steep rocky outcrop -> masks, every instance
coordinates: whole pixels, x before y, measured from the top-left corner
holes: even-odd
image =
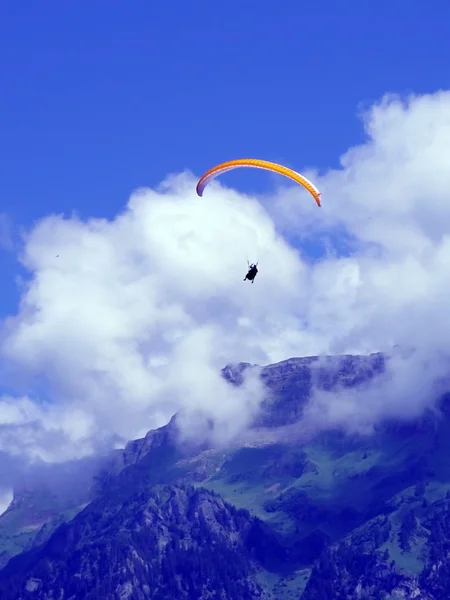
[[[232,384],[238,386],[243,384],[246,373],[252,370],[259,372],[259,376],[269,391],[269,399],[263,404],[261,412],[254,422],[253,426],[276,427],[292,424],[300,419],[306,404],[311,395],[313,388],[330,391],[340,388],[353,388],[367,384],[385,371],[387,357],[380,353],[376,353],[368,356],[356,356],[350,355],[336,356],[292,358],[263,368],[247,363],[239,363],[235,365],[227,365],[222,371],[223,377]]]
[[[206,600],[213,597],[249,599],[265,597],[262,588],[256,581],[257,566],[270,560],[276,549],[262,524],[245,510],[238,510],[226,503],[217,495],[205,490],[173,486],[156,486],[136,495],[132,495],[124,502],[104,498],[94,502],[77,516],[71,523],[59,527],[42,547],[14,558],[0,574],[0,597],[4,598],[49,600],[60,597],[63,589],[65,599],[94,599],[112,600],[118,598],[163,600],[169,598]]]

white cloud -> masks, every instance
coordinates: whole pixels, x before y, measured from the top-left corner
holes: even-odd
[[[43,218],[26,237],[22,260],[31,275],[17,315],[5,322],[1,358],[29,394],[35,385],[46,390],[51,402],[6,399],[0,402],[0,449],[5,449],[14,435],[24,436],[26,452],[53,460],[94,450],[99,442],[133,438],[166,421],[180,407],[188,424],[191,415],[216,416],[225,432],[235,433],[257,409],[262,391],[254,386],[233,395],[220,379],[218,370],[228,362],[240,360],[265,364],[290,357],[313,354],[389,350],[396,344],[420,348],[407,362],[399,360],[381,403],[378,391],[365,404],[350,395],[337,404],[326,395],[312,401],[309,417],[321,411],[323,423],[345,422],[361,428],[386,414],[416,413],[431,398],[432,379],[446,373],[445,353],[450,332],[449,294],[450,290],[450,173],[447,148],[450,140],[450,93],[438,94],[404,100],[388,96],[365,116],[367,142],[346,152],[340,169],[312,176],[322,191],[323,208],[317,209],[312,199],[295,187],[283,188],[262,202],[212,183],[201,200],[195,194],[195,178],[187,173],[167,179],[158,190],[141,189],[132,195],[123,213],[112,221],[67,219],[56,215]],[[326,243],[328,251],[321,262],[305,262],[286,240],[293,236]],[[247,260],[260,260],[260,272],[254,285],[242,282]],[[350,241],[351,255],[342,256],[342,233]],[[422,377],[425,357],[439,357]]]
[[[0,490],[0,516],[5,512],[11,503],[13,499],[13,491],[10,487],[10,489],[4,490]]]

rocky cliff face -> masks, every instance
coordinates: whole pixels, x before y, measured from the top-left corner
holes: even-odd
[[[131,494],[125,502],[104,498],[94,502],[77,516],[71,523],[61,526],[42,547],[14,558],[0,574],[0,597],[4,598],[48,600],[58,598],[74,598],[114,600],[118,598],[164,600],[169,598],[206,600],[210,598],[261,598],[265,596],[261,587],[256,581],[258,563],[263,564],[277,549],[269,545],[261,523],[246,511],[236,509],[211,492],[190,487],[156,486],[136,495]]]
[[[339,388],[354,388],[368,383],[375,377],[384,372],[387,359],[382,353],[377,353],[367,356],[355,356],[349,355],[339,356],[293,358],[261,368],[247,363],[240,363],[236,365],[228,365],[221,371],[224,378],[234,385],[241,385],[247,371],[254,369],[260,371],[260,378],[270,392],[268,400],[263,404],[261,413],[255,421],[254,426],[275,427],[293,424],[301,418],[304,409],[314,387],[320,390],[333,390]]]

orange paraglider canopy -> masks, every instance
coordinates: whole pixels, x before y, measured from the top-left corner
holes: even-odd
[[[314,184],[305,177],[291,169],[275,163],[263,160],[247,158],[245,159],[237,159],[221,163],[208,171],[201,177],[197,184],[196,189],[198,195],[202,196],[204,190],[210,181],[219,175],[230,170],[241,167],[247,167],[263,169],[281,174],[300,184],[311,193],[319,207],[321,206],[321,194]]]

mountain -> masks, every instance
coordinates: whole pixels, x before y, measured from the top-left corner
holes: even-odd
[[[46,540],[56,527],[74,517],[93,497],[90,491],[93,479],[107,459],[103,457],[91,457],[59,464],[34,464],[32,468],[22,471],[14,492],[14,498],[7,510],[0,517],[0,569],[6,564],[10,557]]]
[[[383,422],[371,436],[349,436],[337,430],[299,439],[297,425],[313,389],[359,388],[362,398],[366,384],[384,372],[388,358],[380,354],[363,357],[296,358],[263,368],[247,364],[229,365],[221,372],[231,385],[241,385],[246,371],[255,368],[271,392],[248,434],[229,447],[219,449],[206,444],[186,447],[178,443],[177,419],[106,457],[101,470],[90,474],[83,494],[66,499],[65,512],[53,505],[53,525],[41,528],[30,539],[27,552],[16,555],[0,573],[0,598],[57,598],[63,588],[65,597],[139,598],[205,598],[214,589],[219,597],[300,600],[412,598],[434,600],[450,597],[449,553],[450,549],[450,395],[440,398],[440,411],[428,412],[413,422]],[[21,505],[22,523],[28,513],[19,493],[9,511],[0,517],[0,541],[4,518],[11,519]],[[39,485],[29,492],[35,510],[45,505]],[[225,574],[220,557],[225,557],[229,570]],[[78,581],[69,582],[70,574],[79,573]]]
[[[55,593],[62,589],[66,598],[102,599],[117,598],[151,598],[155,600],[165,600],[169,598],[206,600],[212,597],[251,599],[264,597],[263,589],[252,576],[257,573],[257,564],[253,555],[261,561],[268,560],[275,549],[269,532],[245,510],[237,510],[212,492],[186,487],[158,485],[138,493],[130,494],[125,503],[113,497],[93,502],[69,523],[61,526],[44,546],[13,559],[3,571],[0,583],[0,598],[55,598]]]
[[[93,498],[105,482],[125,468],[140,461],[151,450],[161,447],[168,453],[167,461],[171,462],[170,452],[180,453],[176,446],[177,434],[176,417],[167,426],[155,431],[150,431],[144,438],[129,442],[124,450],[113,451],[109,456],[83,460],[61,465],[42,465],[33,476],[26,477],[14,491],[14,501],[6,512],[0,516],[0,569],[4,566],[10,558],[20,552],[46,540],[58,525],[72,518]],[[258,439],[265,438],[267,443],[286,438],[289,432],[283,427],[297,422],[310,395],[312,386],[316,384],[323,389],[331,389],[339,385],[352,386],[364,383],[383,371],[385,358],[379,353],[369,356],[321,357],[320,362],[317,357],[295,358],[262,368],[259,375],[271,393],[253,425],[258,434]],[[198,460],[190,463],[191,473],[183,475],[183,481],[200,482],[205,478],[210,460],[197,448],[192,449],[191,455],[198,455]],[[222,371],[223,377],[233,385],[240,385],[247,370],[260,368],[246,363],[226,366]],[[241,443],[249,443],[250,436]],[[97,471],[103,467],[100,477]]]

